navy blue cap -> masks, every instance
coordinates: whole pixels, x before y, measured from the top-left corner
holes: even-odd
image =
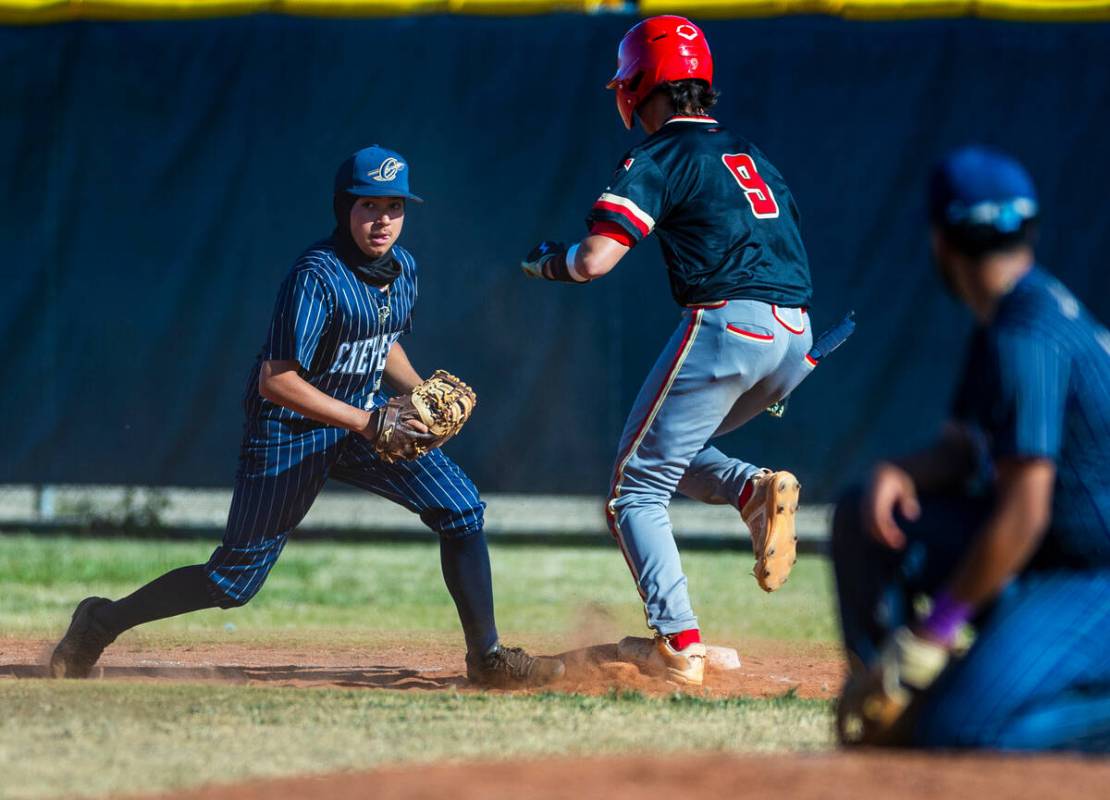
[[[948,153],[934,169],[929,190],[930,221],[943,227],[990,227],[1001,233],[1014,233],[1025,222],[1036,217],[1038,213],[1037,195],[1031,177],[1018,161],[1000,152],[981,146],[969,146]]]
[[[340,165],[335,176],[334,193],[342,192],[363,197],[402,197],[418,203],[424,202],[421,198],[411,193],[409,186],[409,166],[400,153],[375,145],[357,151]]]

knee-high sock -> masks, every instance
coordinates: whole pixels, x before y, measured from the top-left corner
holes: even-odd
[[[211,584],[203,565],[192,565],[173,570],[152,581],[126,597],[96,611],[95,616],[99,622],[117,634],[144,623],[216,606],[217,602],[211,590]]]
[[[491,570],[487,544],[484,532],[480,531],[462,536],[440,536],[441,566],[444,580],[457,608],[467,645],[468,654],[481,655],[489,651],[498,641],[494,612]]]

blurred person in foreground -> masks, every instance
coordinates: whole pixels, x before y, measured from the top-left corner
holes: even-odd
[[[911,455],[878,463],[866,485],[842,498],[834,516],[832,545],[844,638],[852,668],[836,716],[842,743],[937,748],[1110,751],[1110,429],[1110,334],[1060,282],[1038,265],[1033,250],[1039,210],[1033,183],[1021,164],[992,150],[970,146],[948,155],[933,172],[929,195],[932,249],[943,282],[977,319],[949,422],[933,445]]]

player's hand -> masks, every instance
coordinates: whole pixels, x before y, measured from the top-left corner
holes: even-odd
[[[385,406],[368,412],[367,424],[356,432],[373,444],[377,442],[385,422],[386,412]],[[414,433],[421,434],[428,434],[428,439],[432,438],[428,427],[419,419],[406,420],[406,427]]]
[[[873,538],[893,549],[900,549],[905,546],[906,538],[895,517],[896,511],[907,520],[914,521],[920,517],[920,506],[912,477],[905,470],[889,462],[881,462],[873,472],[869,488],[863,499],[863,522]]]
[[[529,277],[551,280],[551,273],[547,265],[556,258],[566,258],[567,246],[561,242],[551,241],[544,241],[534,247],[528,254],[521,263],[521,270]]]

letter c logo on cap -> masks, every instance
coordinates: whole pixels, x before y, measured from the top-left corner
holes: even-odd
[[[405,164],[397,159],[389,156],[376,170],[367,173],[367,176],[379,182],[389,182],[394,180],[399,172],[405,168]]]

